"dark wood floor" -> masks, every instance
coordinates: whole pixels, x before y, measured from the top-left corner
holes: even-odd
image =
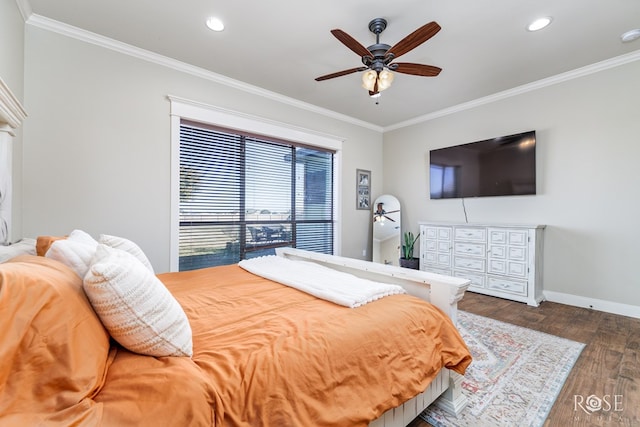
[[[640,319],[622,316],[545,301],[537,308],[524,304],[468,292],[458,306],[462,310],[584,343],[585,347],[565,383],[545,423],[545,427],[566,426],[640,426]],[[598,411],[590,411],[586,401],[589,396],[594,396],[592,408],[596,408],[599,398],[602,409]],[[430,425],[418,418],[411,423],[410,427],[426,427]],[[580,409],[580,402],[585,409]]]

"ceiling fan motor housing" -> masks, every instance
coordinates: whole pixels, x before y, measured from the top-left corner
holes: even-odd
[[[379,72],[393,59],[393,55],[386,56],[387,52],[391,46],[386,44],[381,43],[377,43],[366,48],[371,52],[372,56],[363,56],[362,61],[365,66],[369,67],[374,70]]]

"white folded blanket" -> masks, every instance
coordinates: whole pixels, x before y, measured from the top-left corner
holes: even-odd
[[[351,274],[339,271],[307,261],[295,261],[278,256],[270,255],[240,261],[239,266],[252,273],[291,287],[328,301],[348,307],[354,308],[389,295],[407,293],[401,286],[377,282],[360,278]]]

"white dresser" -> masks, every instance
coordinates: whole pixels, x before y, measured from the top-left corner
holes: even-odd
[[[544,225],[514,225],[420,222],[420,269],[467,279],[471,280],[471,285],[467,290],[526,303],[536,307],[544,299],[542,281],[543,237]]]

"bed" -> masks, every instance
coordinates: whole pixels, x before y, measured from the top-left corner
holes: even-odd
[[[184,311],[190,329],[189,356],[149,356],[127,349],[105,320],[85,284],[71,266],[50,257],[22,255],[0,264],[0,329],[2,336],[0,378],[0,425],[156,426],[405,426],[433,401],[454,412],[461,410],[466,402],[460,390],[461,377],[472,358],[454,326],[457,304],[469,282],[456,278],[288,248],[279,249],[276,257],[316,264],[378,282],[400,285],[408,292],[380,298],[356,308],[345,307],[251,273],[237,265],[154,275]],[[136,276],[124,270],[126,278]]]

